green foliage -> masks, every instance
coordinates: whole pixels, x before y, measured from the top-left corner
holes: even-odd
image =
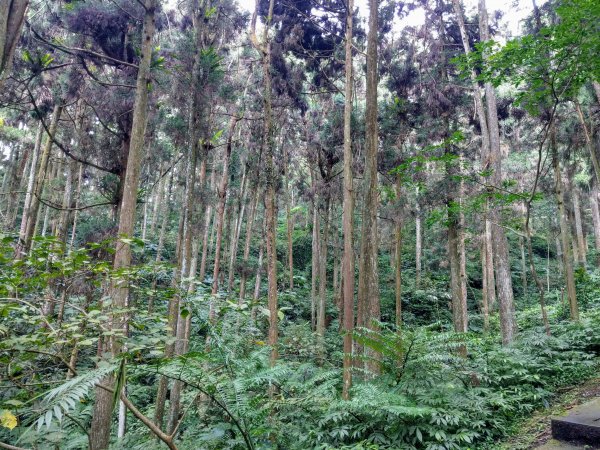
[[[516,104],[524,106],[531,114],[539,114],[543,109],[573,97],[585,82],[600,79],[600,65],[597,56],[600,52],[600,6],[596,0],[561,0],[555,10],[558,17],[550,26],[543,26],[534,34],[530,34],[511,40],[502,47],[493,42],[481,43],[469,58],[463,57],[455,60],[465,75],[474,67],[481,72],[481,79],[492,82],[496,86],[508,82],[519,89],[516,96]]]

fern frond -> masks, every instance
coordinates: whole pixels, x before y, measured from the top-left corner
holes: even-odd
[[[58,386],[52,389],[45,394],[41,403],[41,409],[36,411],[36,415],[38,415],[37,424],[38,432],[45,424],[49,428],[54,418],[61,422],[63,418],[64,414],[74,409],[79,401],[88,395],[89,392],[97,383],[116,370],[117,366],[113,365],[104,365],[100,367],[73,378]]]

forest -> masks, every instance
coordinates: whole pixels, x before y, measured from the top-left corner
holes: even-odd
[[[600,2],[596,0],[405,0],[0,0],[0,448],[9,450],[130,449],[356,449],[536,449],[540,439],[522,427],[533,415],[554,408],[565,391],[590,382],[600,388]]]

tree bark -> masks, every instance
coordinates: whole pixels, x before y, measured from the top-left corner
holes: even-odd
[[[508,244],[504,229],[500,223],[502,216],[493,205],[489,212],[490,219],[492,223],[492,242],[494,257],[494,261],[496,265],[496,284],[499,306],[502,341],[504,345],[511,343],[516,335],[517,329],[514,307],[514,300]],[[502,157],[500,143],[499,127],[497,114],[496,95],[492,83],[486,82],[485,87],[487,114],[487,121],[490,140],[489,167],[493,170],[491,178],[492,184],[497,187],[501,186],[503,181],[502,168]],[[485,0],[478,1],[480,37],[482,41],[490,40],[487,11]]]
[[[402,212],[398,211],[395,221],[395,247],[394,251],[395,287],[395,322],[398,332],[402,326],[402,242],[403,238],[402,233]],[[396,176],[396,197],[399,203],[402,195],[402,175],[398,172]]]
[[[327,265],[328,251],[329,229],[331,216],[330,205],[330,196],[325,194],[324,210],[323,215],[324,219],[322,236],[319,255],[319,298],[316,330],[319,337],[319,350],[322,358],[324,355],[324,344],[323,340],[325,333],[326,326],[325,321],[326,321],[327,279]]]
[[[78,171],[77,185],[75,194],[74,203],[76,209],[73,216],[73,223],[69,245],[68,251],[71,252],[74,246],[77,231],[77,227],[79,215],[79,207],[81,195],[81,191],[83,180],[84,167],[82,163],[78,163],[79,170]]]
[[[160,179],[154,196],[152,208],[152,213],[150,223],[149,235],[154,238],[156,229],[159,219],[159,210],[161,209],[163,202],[163,197],[166,191],[166,186],[167,178],[166,174],[163,175],[164,164],[161,162],[159,169],[159,173]]]
[[[285,155],[285,160],[286,166],[285,173],[286,179],[285,183],[286,191],[286,212],[287,234],[287,253],[289,277],[289,288],[294,290],[294,275],[293,252],[293,233],[294,225],[291,210],[293,200],[292,189],[290,186],[290,167],[289,154],[286,150]]]
[[[213,297],[218,294],[219,284],[219,277],[224,217],[229,177],[229,162],[231,155],[233,134],[238,120],[237,117],[233,117],[229,125],[228,140],[225,150],[223,160],[222,176],[217,192],[218,199],[216,217],[216,238],[212,290],[211,294]],[[209,317],[214,320],[214,303],[215,299],[213,298],[211,302]]]
[[[552,162],[554,172],[555,190],[555,194],[558,208],[563,262],[564,273],[570,309],[570,316],[572,320],[579,320],[579,316],[574,275],[572,255],[571,256],[570,228],[567,222],[566,210],[564,200],[564,190],[557,146],[555,124],[550,131],[550,139]]]
[[[3,90],[4,81],[11,69],[15,50],[20,37],[22,25],[24,21],[29,0],[2,0],[0,3],[0,90]]]
[[[598,190],[596,186],[590,191],[590,205],[592,214],[593,226],[595,241],[595,246],[597,257],[597,264],[600,264],[600,210],[598,204]]]
[[[419,196],[419,189],[417,186],[416,190],[415,207],[415,288],[418,289],[420,288],[421,279],[422,263],[422,225],[421,210]]]
[[[157,7],[157,0],[145,0],[144,4],[145,8],[142,33],[141,54],[138,71],[131,134],[131,139],[125,178],[125,183],[119,218],[118,235],[132,237],[134,230],[137,195],[144,144],[144,137],[147,123],[148,87],[151,80],[150,71],[152,44],[155,28],[155,11]],[[90,433],[90,450],[105,450],[109,447],[112,410],[112,395],[97,387]],[[117,243],[113,267],[117,270],[129,267],[131,263],[131,249],[129,244],[120,239]],[[112,306],[117,309],[126,307],[129,288],[126,283],[115,281],[111,287]],[[121,314],[113,314],[111,328],[118,334],[122,333],[126,326],[125,317]],[[110,341],[107,349],[115,356],[120,352],[121,344],[114,337]],[[112,377],[108,377],[101,383],[111,386],[113,382]]]
[[[379,329],[377,323],[380,319],[380,306],[378,268],[378,246],[379,242],[377,218],[378,204],[378,182],[377,157],[379,140],[378,133],[378,104],[377,95],[378,73],[378,0],[369,0],[369,29],[367,41],[366,94],[365,127],[365,160],[362,229],[361,230],[361,253],[359,266],[358,295],[358,324],[374,331]],[[367,347],[366,352],[367,359],[366,368],[374,374],[379,374],[381,354]]]
[[[206,219],[204,227],[204,232],[202,244],[202,250],[201,263],[199,277],[201,281],[204,281],[206,272],[207,260],[208,255],[212,248],[212,242],[209,242],[209,238],[216,227],[212,226],[211,228],[211,223],[214,223],[213,218],[214,217],[212,204],[209,203],[206,209],[205,215]],[[216,172],[214,169],[211,174],[210,187],[210,191],[213,192],[215,188],[216,180]]]
[[[238,204],[234,235],[232,239],[230,250],[230,257],[228,271],[228,278],[227,291],[231,292],[234,284],[235,270],[235,264],[237,260],[239,242],[243,220],[245,215],[248,179],[248,175],[247,166],[246,166],[243,174],[240,189],[239,203]]]
[[[250,211],[247,219],[245,236],[242,272],[240,282],[239,302],[242,302],[245,297],[247,278],[247,273],[248,269],[247,266],[250,253],[254,222],[259,199],[259,186],[257,185],[254,189],[254,193]]]
[[[19,171],[19,169],[22,164],[20,162],[27,157],[26,152],[21,152],[20,144],[14,144],[11,148],[11,152],[9,158],[9,165],[6,170],[5,175],[5,181],[2,190],[6,200],[6,206],[4,210],[4,230],[11,232],[14,225],[14,219],[19,202],[19,196],[18,192],[19,178],[25,174]]]
[[[578,258],[578,263],[581,267],[585,267],[586,263],[586,252],[587,254],[586,244],[583,231],[583,226],[582,221],[580,204],[579,193],[578,189],[573,185],[571,191],[573,206],[574,218],[577,242],[578,252],[579,260]]]
[[[273,137],[272,110],[272,100],[271,51],[271,42],[269,37],[274,7],[274,0],[270,0],[268,13],[263,30],[262,44],[259,43],[256,37],[256,23],[258,12],[258,0],[252,17],[250,37],[253,45],[261,55],[264,89],[263,95],[264,115],[263,145],[265,158],[265,209],[266,231],[267,263],[269,320],[268,342],[271,349],[271,365],[274,366],[278,357],[277,341],[278,337],[277,274],[276,235],[276,175],[274,161],[275,146]]]
[[[455,332],[462,333],[466,333],[468,325],[466,292],[463,286],[463,272],[461,247],[465,246],[460,244],[463,240],[461,222],[461,212],[460,187],[458,182],[454,181],[461,173],[455,159],[454,161],[447,162],[446,167],[448,182],[447,197],[446,202],[448,221],[448,252],[450,267],[450,278],[452,301],[452,311],[453,323]]]
[[[316,191],[316,178],[313,171],[311,178],[314,192],[313,203],[313,218],[312,231],[311,274],[311,328],[316,331],[317,319],[317,289],[320,271],[319,267],[320,263],[319,228],[318,199]]]

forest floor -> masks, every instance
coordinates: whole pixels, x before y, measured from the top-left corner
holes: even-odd
[[[560,444],[553,446],[553,441],[551,433],[550,422],[551,416],[563,414],[573,408],[590,400],[600,396],[600,377],[596,377],[586,381],[582,384],[574,387],[567,387],[562,389],[557,392],[557,396],[547,409],[545,408],[534,413],[532,417],[519,426],[512,435],[497,448],[505,450],[553,449],[584,448],[586,447],[570,447]]]

